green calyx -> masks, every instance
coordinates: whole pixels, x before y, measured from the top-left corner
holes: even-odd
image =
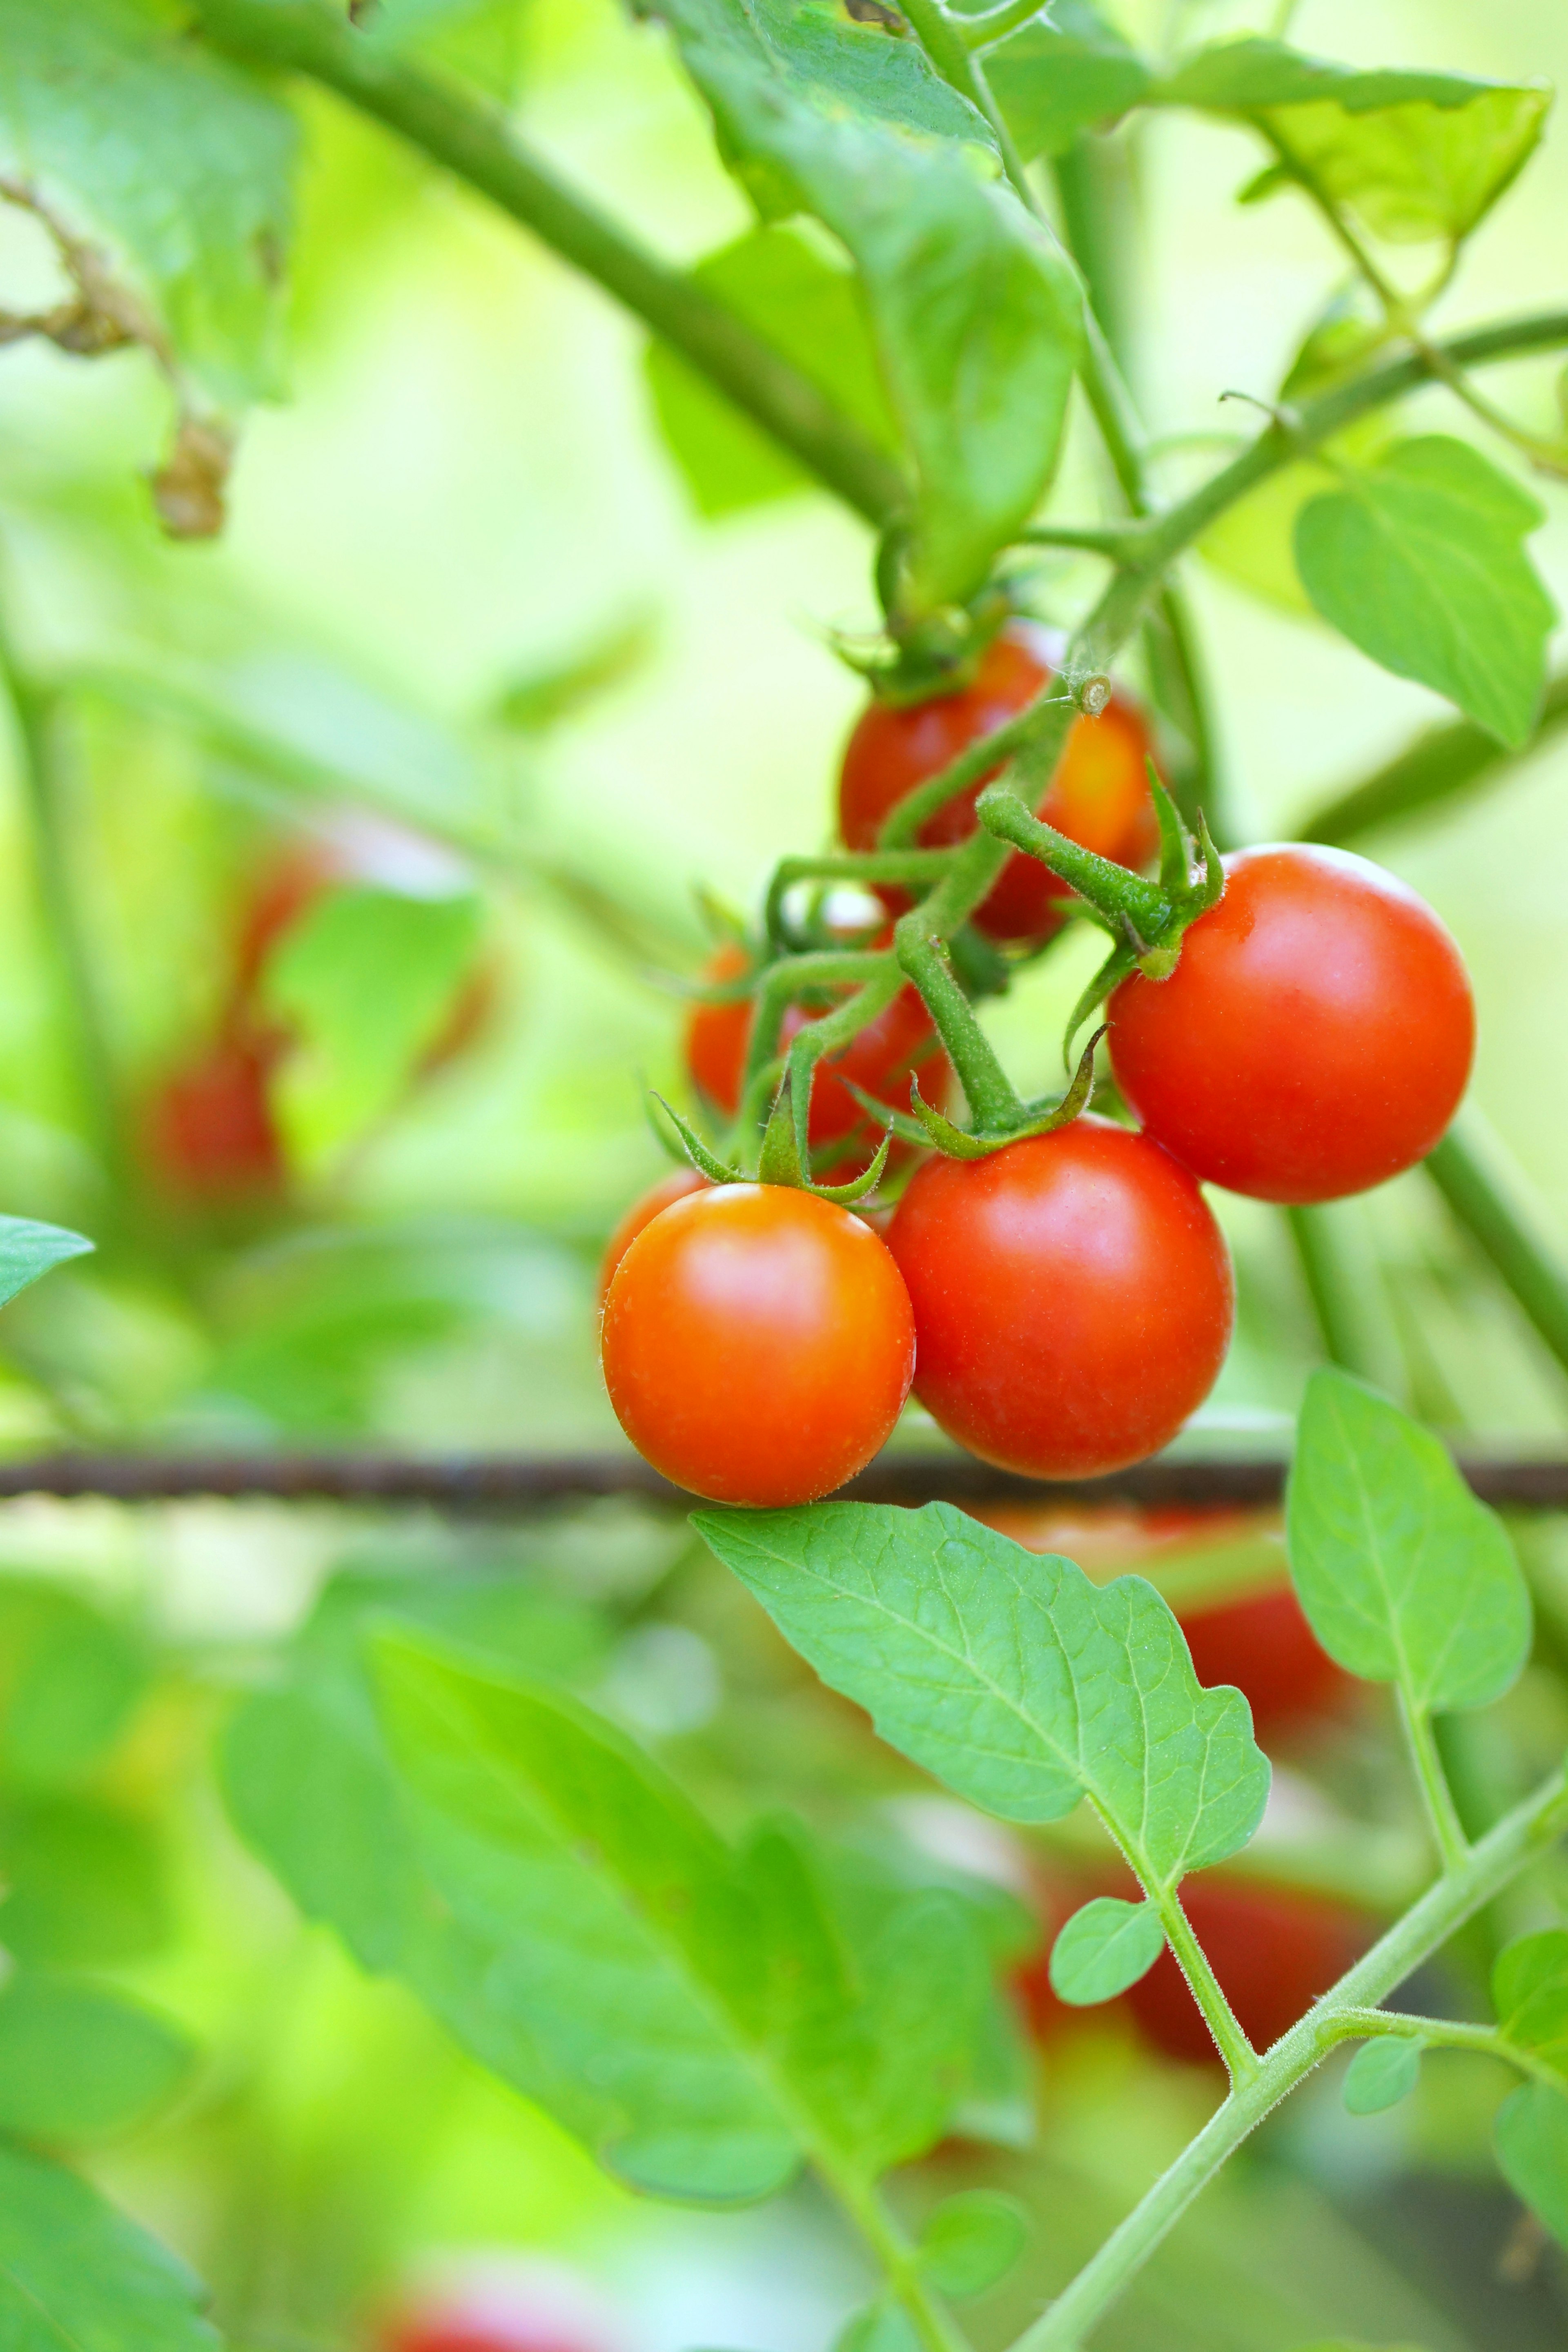
[[[1194,837],[1150,763],[1150,789],[1161,834],[1162,854],[1156,895],[1161,911],[1148,929],[1139,922],[1125,899],[1118,909],[1094,901],[1094,911],[1114,936],[1115,945],[1074,1006],[1064,1033],[1064,1062],[1070,1063],[1074,1041],[1080,1027],[1122,981],[1136,972],[1158,982],[1169,979],[1176,969],[1185,931],[1222,898],[1226,881],[1220,856],[1201,812]],[[1154,887],[1142,882],[1145,893]]]
[[[878,555],[877,585],[889,625],[884,635],[858,642],[836,632],[833,642],[839,657],[867,680],[879,700],[896,706],[914,704],[960,691],[971,684],[988,647],[1016,612],[1006,583],[993,580],[968,603],[906,617],[900,607],[901,555],[906,535],[896,529],[884,536]]]
[[[835,1204],[850,1208],[873,1192],[885,1171],[894,1131],[889,1122],[870,1166],[858,1177],[839,1185],[816,1183],[808,1173],[809,1157],[796,1130],[805,1127],[805,1118],[795,1113],[790,1073],[785,1072],[763,1135],[755,1170],[731,1164],[713,1152],[688,1121],[657,1091],[651,1095],[674,1128],[685,1159],[713,1184],[757,1182],[802,1190]],[[886,1107],[877,1106],[886,1118]]]
[[[962,1160],[977,1160],[1029,1138],[1052,1132],[1075,1121],[1087,1106],[1093,1088],[1095,1055],[1104,1030],[1097,1030],[1085,1047],[1069,1087],[1059,1098],[1041,1098],[1019,1105],[1017,1116],[972,1129],[962,1129],[920,1094],[918,1080],[910,1078],[911,1116],[890,1111],[847,1080],[843,1081],[867,1111],[889,1120],[890,1134],[921,1148],[933,1148],[942,1155]]]

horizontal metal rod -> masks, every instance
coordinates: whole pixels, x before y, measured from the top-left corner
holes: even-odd
[[[0,1498],[36,1495],[148,1502],[200,1497],[251,1497],[432,1509],[449,1516],[521,1514],[610,1496],[628,1496],[682,1510],[694,1499],[635,1457],[613,1453],[540,1456],[493,1454],[433,1456],[342,1450],[313,1452],[59,1453],[0,1463]],[[1044,1484],[935,1450],[888,1453],[839,1491],[841,1498],[911,1505],[940,1498],[964,1505],[1119,1505],[1142,1507],[1266,1507],[1280,1500],[1287,1465],[1284,1457],[1155,1458],[1104,1477]],[[1461,1466],[1475,1493],[1499,1507],[1568,1511],[1568,1457],[1461,1456]]]

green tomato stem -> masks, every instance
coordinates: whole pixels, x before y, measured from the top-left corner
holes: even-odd
[[[1371,1270],[1352,1263],[1335,1223],[1332,1207],[1292,1204],[1283,1213],[1328,1360],[1378,1385],[1382,1366],[1371,1322],[1375,1304],[1368,1299],[1365,1276]]]
[[[1005,0],[1005,4],[981,15],[965,16],[955,21],[955,31],[967,48],[980,49],[1003,40],[1043,14],[1047,0]]]
[[[1154,942],[1173,912],[1170,901],[1155,884],[1079,844],[1030,814],[1016,793],[1001,782],[986,788],[977,804],[977,817],[984,830],[1040,862],[1104,915],[1119,938],[1124,936],[1129,922],[1142,939]]]
[[[781,941],[784,935],[783,900],[790,889],[802,882],[813,880],[905,883],[930,883],[939,878],[952,862],[952,848],[918,849],[834,853],[783,858],[776,866],[770,881],[763,917],[770,939]]]
[[[896,949],[901,967],[918,989],[963,1085],[973,1128],[976,1132],[998,1133],[1024,1118],[1024,1108],[952,970],[942,943],[920,928],[918,909],[914,917],[900,921],[896,932]]]
[[[1561,2094],[1566,2088],[1562,2073],[1531,2051],[1511,2042],[1495,2027],[1378,2009],[1346,2011],[1334,2021],[1335,2042],[1384,2038],[1415,2040],[1434,2047],[1448,2047],[1481,2053],[1499,2059]]]
[[[1466,1108],[1423,1165],[1454,1215],[1477,1242],[1558,1362],[1568,1370],[1568,1264],[1557,1235],[1539,1209],[1503,1143],[1477,1108]]]
[[[1435,1843],[1444,1869],[1449,1873],[1461,1866],[1469,1849],[1434,1737],[1429,1711],[1415,1705],[1402,1685],[1396,1694],[1401,1727],[1421,1793]]]
[[[1258,2072],[1260,2061],[1233,2010],[1180,1904],[1176,1892],[1152,1895],[1170,1947],[1203,2014],[1235,2090],[1251,2081]]]
[[[1547,686],[1535,734],[1522,750],[1513,751],[1471,720],[1460,720],[1424,732],[1410,748],[1366,777],[1335,793],[1299,823],[1294,838],[1336,845],[1356,843],[1372,832],[1423,814],[1500,779],[1568,727],[1568,672],[1553,677]]]

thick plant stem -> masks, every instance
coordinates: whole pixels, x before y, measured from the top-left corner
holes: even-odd
[[[1568,1824],[1568,1788],[1558,1771],[1474,1847],[1456,1868],[1444,1875],[1308,2015],[1261,2056],[1255,2075],[1231,2094],[1211,2120],[1047,2311],[1016,2340],[1012,2352],[1080,2352],[1091,2331],[1206,2185],[1276,2105],[1310,2074],[1334,2045],[1355,2031],[1342,2022],[1352,2012],[1374,2009],[1473,1914],[1542,1854]]]
[[[1173,912],[1171,903],[1154,884],[1088,849],[1031,814],[1016,793],[999,786],[987,789],[977,804],[977,815],[984,828],[1039,862],[1096,908],[1114,926],[1129,922],[1141,936],[1156,938]]]
[[[1414,1704],[1402,1687],[1396,1695],[1402,1729],[1438,1855],[1446,1872],[1460,1867],[1469,1849],[1436,1745],[1429,1714]]]
[[[838,411],[813,382],[683,274],[664,265],[521,146],[499,114],[368,45],[319,0],[191,0],[197,24],[216,45],[252,63],[301,72],[348,100],[476,188],[616,298],[826,486],[876,527],[883,530],[907,502],[907,487],[896,466]]]
[[[1541,1213],[1506,1149],[1479,1109],[1466,1108],[1423,1165],[1455,1216],[1477,1242],[1558,1362],[1568,1371],[1568,1257]]]
[[[895,938],[900,964],[919,991],[963,1086],[974,1130],[999,1133],[1024,1118],[1023,1106],[952,973],[943,944],[922,930],[918,914],[900,923]]]

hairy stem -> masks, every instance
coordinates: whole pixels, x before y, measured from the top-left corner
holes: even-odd
[[[1560,1365],[1568,1370],[1568,1263],[1560,1240],[1542,1215],[1505,1146],[1478,1108],[1466,1108],[1423,1165],[1454,1215],[1478,1244]]]
[[[1254,2079],[1258,2070],[1260,2061],[1233,2010],[1201,1945],[1185,1916],[1175,1893],[1155,1899],[1167,1940],[1206,2022],[1234,2089]]]
[[[1469,1850],[1436,1746],[1429,1713],[1415,1705],[1402,1687],[1396,1693],[1401,1726],[1439,1858],[1446,1872],[1460,1867]]]
[[[900,963],[918,989],[962,1084],[975,1131],[999,1133],[1023,1118],[1023,1106],[953,975],[943,943],[922,931],[917,920],[900,924],[896,936]]]
[[[1087,848],[1030,814],[1016,793],[999,785],[988,788],[977,804],[976,815],[984,829],[1041,863],[1090,903],[1115,926],[1129,921],[1142,938],[1155,939],[1172,914],[1171,903],[1156,885]]]
[[[1463,2049],[1494,2056],[1561,2094],[1564,2084],[1560,2071],[1532,2052],[1511,2043],[1497,2028],[1379,2009],[1347,2011],[1335,2021],[1336,2040],[1392,2038],[1416,2041],[1429,2046]]]
[[[805,881],[930,883],[939,879],[952,861],[952,848],[831,853],[783,858],[776,866],[770,881],[763,914],[769,938],[781,942],[785,937],[784,900],[790,889]]]

